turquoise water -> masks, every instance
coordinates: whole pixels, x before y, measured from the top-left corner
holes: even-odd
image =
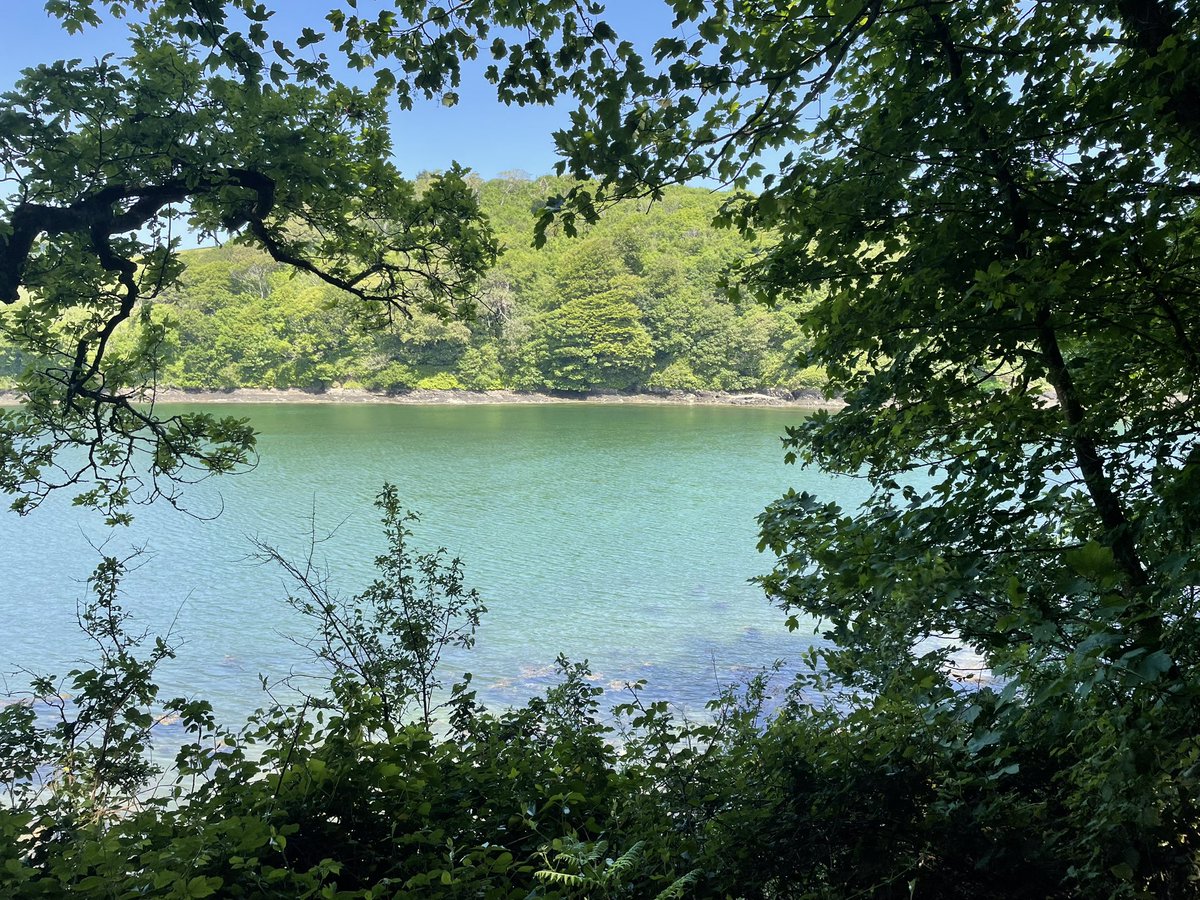
[[[413,545],[423,550],[443,546],[464,559],[469,583],[479,588],[488,607],[474,652],[449,659],[447,677],[471,670],[485,702],[518,703],[547,685],[558,653],[590,662],[598,684],[618,690],[625,681],[647,679],[650,692],[697,712],[719,686],[778,658],[796,660],[814,639],[812,624],[793,634],[748,578],[769,571],[771,559],[756,552],[756,514],[791,485],[852,505],[861,497],[862,485],[783,465],[779,436],[803,414],[785,409],[545,405],[514,406],[248,405],[219,408],[221,413],[249,416],[260,433],[261,463],[249,474],[215,479],[187,489],[187,515],[164,504],[141,509],[133,527],[109,534],[95,517],[56,497],[31,516],[0,515],[5,564],[0,577],[0,607],[6,623],[0,665],[11,689],[23,684],[18,670],[63,671],[85,652],[74,614],[101,544],[112,555],[143,548],[138,568],[126,578],[126,608],[151,632],[171,631],[179,656],[162,669],[163,695],[205,696],[229,722],[264,704],[259,679],[320,670],[302,646],[311,629],[282,602],[289,588],[278,570],[253,563],[251,539],[258,537],[299,558],[312,520],[327,539],[316,550],[337,591],[353,596],[371,579],[371,558],[384,547],[372,499],[384,481],[394,482],[406,506],[422,514]]]

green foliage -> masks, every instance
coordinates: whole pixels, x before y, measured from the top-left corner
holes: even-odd
[[[98,570],[80,622],[95,639],[100,663],[70,673],[75,698],[62,698],[41,678],[31,701],[0,707],[0,770],[13,801],[0,808],[0,892],[15,899],[43,896],[461,897],[562,898],[721,896],[755,898],[974,896],[986,898],[1073,896],[1089,870],[1105,867],[1104,892],[1117,894],[1141,876],[1160,896],[1186,895],[1191,885],[1171,873],[1177,845],[1160,839],[1167,829],[1184,838],[1194,818],[1195,777],[1157,768],[1165,753],[1197,753],[1194,735],[1171,734],[1169,704],[1127,705],[1121,712],[1138,730],[1103,714],[1105,698],[1059,692],[1035,704],[1017,688],[953,690],[930,668],[921,680],[873,693],[847,693],[812,654],[812,669],[776,707],[770,672],[722,691],[701,720],[680,719],[638,683],[608,718],[586,666],[559,660],[561,682],[523,706],[492,714],[478,705],[468,680],[439,697],[441,716],[432,716],[441,650],[471,643],[482,607],[455,562],[411,550],[410,518],[387,486],[378,497],[388,548],[377,560],[379,578],[349,601],[332,597],[309,559],[287,566],[301,589],[291,602],[317,626],[316,653],[331,667],[328,687],[290,706],[273,701],[237,733],[218,728],[203,701],[170,701],[187,736],[165,790],[145,790],[157,768],[148,756],[156,720],[153,665],[169,652],[161,642],[141,657],[116,598],[123,565],[107,559]],[[1113,778],[1120,771],[1157,773],[1158,788],[1147,794],[1145,778]],[[1138,832],[1113,821],[1115,808]]]
[[[128,632],[129,614],[120,606],[120,582],[129,562],[106,556],[88,580],[93,597],[80,606],[78,624],[91,641],[99,661],[97,668],[72,670],[61,683],[48,675],[33,678],[28,697],[0,709],[0,733],[5,734],[0,750],[0,778],[14,807],[25,811],[38,805],[64,816],[101,817],[120,808],[120,804],[138,796],[160,770],[147,759],[158,690],[152,678],[158,665],[175,654],[163,638],[156,638],[148,652],[138,652],[147,637]]]
[[[366,372],[361,375],[362,384],[370,390],[392,393],[406,390],[416,386],[419,379],[417,373],[410,367],[400,362],[388,362],[385,357],[383,368],[373,371]]]
[[[504,179],[492,187],[469,182],[460,168],[406,182],[391,164],[386,102],[394,94],[405,108],[419,95],[455,104],[462,60],[488,49],[497,63],[485,71],[507,102],[545,102],[610,70],[611,29],[590,19],[599,9],[562,0],[439,7],[415,0],[371,20],[351,7],[331,9],[327,20],[352,68],[375,67],[376,89],[365,91],[336,82],[319,47],[327,35],[307,27],[294,47],[267,34],[270,7],[257,3],[49,2],[46,9],[73,32],[135,12],[125,57],[52,63],[29,70],[0,106],[0,164],[14,189],[0,200],[0,381],[24,394],[25,405],[0,417],[0,486],[25,513],[57,487],[81,485],[83,501],[105,508],[111,521],[127,521],[129,501],[176,493],[178,482],[243,467],[252,460],[253,434],[244,424],[203,415],[163,422],[150,403],[153,386],[326,388],[348,382],[388,391],[448,382],[471,348],[481,352],[463,370],[470,385],[585,390],[641,383],[650,371],[639,332],[627,360],[605,348],[595,360],[582,358],[577,338],[561,343],[563,359],[547,359],[528,344],[536,317],[556,305],[645,274],[655,294],[636,290],[641,310],[685,287],[692,303],[711,305],[713,277],[742,252],[704,232],[710,213],[665,192],[651,238],[628,216],[614,216],[608,239],[578,246],[547,271],[527,252],[514,252],[509,273],[519,304],[507,304],[503,291],[479,298],[475,284],[499,249],[480,213],[476,190],[521,249],[530,243],[530,216],[562,205],[547,195],[584,190],[575,181]],[[185,274],[176,234],[182,222],[194,233],[257,247],[272,260],[250,259],[240,272]],[[788,373],[755,360],[729,373],[687,363],[711,387],[752,387],[768,374],[786,384]],[[361,342],[346,320],[377,327],[405,320],[394,337]],[[476,299],[499,301],[470,329],[444,320],[473,318]],[[270,271],[275,263],[308,276],[291,289]],[[650,348],[664,369],[679,355],[665,343]],[[179,309],[139,317],[154,299]],[[764,349],[753,334],[743,345],[752,356]],[[348,295],[355,300],[345,313],[328,312]],[[690,264],[672,274],[670,258],[683,255]],[[563,219],[566,238],[579,232],[573,220]],[[537,241],[556,243],[543,226]]]
[[[425,377],[417,381],[416,387],[423,390],[446,391],[459,390],[463,389],[463,385],[455,375],[448,373],[437,373],[437,374]]]
[[[342,717],[365,719],[391,737],[409,716],[409,704],[416,703],[420,722],[427,730],[446,701],[438,697],[443,686],[437,671],[446,648],[471,649],[484,607],[476,590],[466,588],[461,559],[445,561],[445,549],[413,556],[408,544],[417,515],[402,510],[394,486],[386,484],[374,503],[382,512],[383,529],[388,543],[387,552],[374,560],[381,577],[360,594],[346,601],[330,594],[324,577],[314,570],[311,553],[302,566],[292,562],[267,544],[257,543],[259,558],[279,564],[296,584],[300,594],[289,597],[289,605],[317,625],[316,655],[334,672],[329,685]],[[465,684],[455,687],[450,703],[465,690]]]
[[[176,286],[165,288],[154,303],[153,322],[162,327],[156,376],[159,385],[188,389],[297,388],[316,391],[353,384],[389,394],[414,388],[492,390],[507,388],[583,391],[646,386],[674,390],[745,390],[820,386],[825,382],[817,369],[804,378],[797,362],[808,344],[797,335],[794,304],[777,310],[727,304],[716,283],[720,273],[744,257],[746,250],[736,236],[711,226],[720,202],[710,192],[677,187],[645,211],[613,209],[579,241],[556,238],[540,251],[529,249],[535,201],[567,182],[548,179],[470,183],[506,251],[479,289],[479,307],[472,321],[451,320],[418,310],[380,329],[363,328],[362,310],[335,288],[311,274],[296,274],[253,249],[237,245],[181,253],[184,268]],[[129,344],[127,325],[115,332],[114,342]],[[565,306],[604,293],[607,302]]]
[[[690,366],[684,360],[674,360],[665,369],[653,373],[647,381],[647,386],[651,388],[659,388],[667,390],[688,391],[696,391],[704,388],[705,384],[692,370]]]
[[[70,676],[83,693],[73,700],[48,698],[4,707],[0,767],[14,801],[0,807],[0,893],[13,898],[53,896],[461,897],[577,897],[577,891],[545,887],[538,875],[567,848],[604,847],[607,833],[622,841],[622,796],[641,803],[642,787],[625,781],[586,666],[559,660],[561,682],[522,707],[494,714],[480,708],[465,683],[447,697],[444,718],[431,730],[441,650],[470,646],[483,605],[465,588],[459,561],[446,562],[442,551],[418,555],[409,548],[411,516],[403,512],[391,487],[378,497],[389,550],[376,560],[380,578],[350,601],[333,599],[308,561],[287,567],[303,590],[290,602],[317,625],[316,652],[332,668],[328,690],[289,707],[272,702],[236,734],[216,727],[202,702],[171,701],[190,739],[177,754],[173,785],[168,792],[146,792],[154,663],[166,652],[160,643],[144,664],[133,657],[127,618],[113,602],[123,568],[109,559],[96,571],[97,600],[80,619],[101,653],[101,663]],[[597,864],[598,877],[616,893],[678,895],[683,885],[662,856],[631,850],[619,865]],[[34,706],[62,711],[61,721],[43,722]],[[415,703],[416,718],[403,714]]]
[[[628,298],[628,291],[615,288],[569,300],[557,308],[538,317],[533,324],[533,355],[544,384],[552,389],[570,391],[584,391],[594,388],[628,389],[634,386],[646,372],[652,356],[650,337],[640,322],[640,311]]]
[[[868,479],[873,495],[861,509],[845,510],[807,494],[789,494],[763,514],[763,546],[779,559],[764,587],[794,618],[815,617],[834,644],[823,664],[891,719],[862,724],[858,772],[896,772],[895,810],[884,793],[848,785],[840,809],[860,800],[891,819],[833,834],[828,894],[985,894],[953,852],[960,833],[975,846],[976,866],[1027,896],[1185,896],[1193,892],[1200,835],[1192,823],[1196,673],[1197,507],[1191,500],[1198,450],[1196,333],[1200,326],[1196,185],[1200,178],[1197,10],[1186,2],[1075,4],[824,2],[712,4],[671,2],[688,36],[665,35],[649,60],[631,51],[604,73],[581,73],[583,107],[556,140],[579,183],[545,208],[542,223],[567,228],[593,221],[611,199],[663,195],[664,186],[704,175],[735,187],[718,218],[751,241],[768,232],[774,239],[741,267],[730,287],[771,304],[815,298],[801,315],[810,364],[821,366],[849,407],[789,430],[788,453],[793,460]],[[954,692],[951,659],[972,652],[1005,689],[969,697]],[[895,753],[913,747],[912,782]],[[902,743],[892,729],[912,723]]]
[[[498,222],[540,213],[537,241],[554,251],[559,234],[588,238],[548,269],[515,249],[468,341],[418,340],[360,371],[465,365],[484,380],[493,360],[513,383],[582,389],[602,383],[745,385],[812,375],[785,371],[786,354],[801,351],[849,401],[845,413],[817,416],[788,433],[792,459],[868,479],[873,495],[854,513],[806,494],[787,494],[762,516],[763,544],[779,561],[763,585],[798,625],[801,614],[820,618],[832,645],[779,713],[766,719],[763,682],[717,703],[711,723],[681,723],[636,691],[621,720],[621,764],[596,715],[596,695],[577,668],[545,699],[495,717],[478,712],[462,692],[451,737],[436,740],[421,723],[378,743],[363,724],[274,709],[248,738],[267,745],[260,761],[239,746],[226,762],[192,763],[192,773],[213,773],[191,802],[101,829],[38,823],[21,809],[0,813],[9,893],[97,893],[123,881],[130,895],[230,893],[545,896],[581,891],[652,895],[694,876],[696,893],[750,897],[1193,896],[1197,877],[1197,502],[1197,212],[1200,34],[1193,3],[1112,3],[670,2],[678,27],[645,58],[601,20],[598,6],[559,0],[434,5],[405,0],[376,20],[339,6],[328,17],[352,66],[375,65],[381,90],[454,102],[462,63],[490,45],[500,97],[527,103],[572,93],[584,104],[557,139],[565,178],[531,204],[518,177],[496,183]],[[98,389],[92,364],[134,275],[168,283],[180,274],[173,254],[123,244],[125,200],[99,244],[79,230],[51,233],[27,280],[8,276],[9,330],[20,352],[64,357],[66,381],[29,384],[34,428],[57,432],[48,412]],[[201,124],[231,108],[255,156],[309,165],[270,123],[295,120],[297,97],[328,118],[346,107],[284,84],[292,74],[335,92],[325,67],[282,45],[267,65],[266,9],[245,1],[243,33],[212,3],[168,3],[158,21],[243,77],[208,85]],[[32,75],[5,115],[12,173],[50,170],[50,187],[83,182],[96,157],[70,119],[81,110],[119,109],[114,130],[162,128],[181,91],[137,94],[138,77],[114,93],[102,65]],[[780,313],[738,313],[710,302],[716,260],[681,213],[657,257],[609,201],[653,199],[669,215],[680,184],[705,176],[730,187],[715,218],[758,248],[725,281],[730,292],[761,299]],[[252,226],[262,191],[225,169],[189,186],[202,228]],[[334,257],[368,238],[314,179],[296,179],[294,217],[312,201],[337,236]],[[9,491],[39,477],[47,452],[11,426],[3,442]],[[115,385],[136,381],[167,338],[149,314],[140,353],[113,358]],[[275,377],[276,333],[246,327],[248,377]],[[183,447],[160,450],[165,467],[208,448],[211,422],[180,423]],[[175,49],[145,44],[143,74],[198,72],[196,59],[158,66]],[[94,20],[96,3],[50,4],[74,28]],[[269,250],[296,235],[264,220],[249,231]],[[489,251],[478,231],[460,262],[473,273]],[[589,357],[579,335],[599,328],[605,353]],[[36,722],[14,711],[13,734],[36,739]],[[977,654],[976,680],[955,673],[954,659]],[[804,690],[836,692],[825,706],[806,706]],[[126,488],[118,479],[97,490],[119,503]],[[803,335],[775,325],[798,312]],[[445,193],[403,188],[404,201]],[[320,140],[355,141],[334,126]],[[119,435],[146,423],[116,418]]]
[[[460,167],[414,186],[391,165],[385,94],[365,92],[322,78],[319,85],[272,72],[273,84],[258,83],[238,56],[263,35],[258,23],[245,40],[232,36],[203,48],[217,32],[186,22],[187,4],[157,5],[144,23],[132,24],[126,56],[55,62],[29,69],[0,102],[0,167],[8,187],[0,200],[0,330],[7,343],[6,360],[28,363],[16,381],[26,403],[0,417],[0,488],[15,497],[14,508],[25,513],[57,486],[92,485],[83,496],[119,520],[129,499],[152,497],[190,476],[243,467],[251,458],[254,436],[244,424],[203,416],[163,421],[146,402],[172,350],[197,356],[180,380],[195,383],[328,386],[344,347],[337,317],[320,314],[329,296],[313,289],[319,282],[353,299],[358,319],[373,325],[412,310],[443,317],[466,315],[473,304],[475,280],[495,259],[496,246]],[[202,271],[197,293],[175,323],[201,331],[198,344],[171,336],[171,317],[149,315],[149,302],[170,293],[184,275],[176,233],[183,222],[196,234],[258,247],[272,262],[257,256],[233,279]],[[88,24],[96,15],[89,4],[48,4],[72,28]],[[295,292],[272,282],[274,262],[312,277]],[[265,316],[253,314],[230,297],[282,301]],[[232,317],[224,330],[205,320],[221,310]],[[257,24],[261,12],[252,4],[245,12]]]
[[[615,859],[604,855],[609,848],[606,841],[586,843],[570,837],[551,842],[551,853],[547,854],[548,868],[537,871],[534,875],[545,884],[565,889],[568,896],[602,899],[630,895],[629,888],[647,845],[640,840]],[[696,879],[696,870],[682,876],[656,895],[656,900],[664,900],[681,896]]]
[[[504,385],[504,372],[500,361],[498,349],[494,346],[485,346],[481,348],[470,347],[465,351],[459,363],[456,375],[461,386],[467,389],[477,391],[487,391],[501,389]]]

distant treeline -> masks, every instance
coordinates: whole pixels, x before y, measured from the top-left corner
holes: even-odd
[[[534,218],[544,200],[566,187],[556,179],[515,174],[478,184],[481,200],[504,250],[498,264],[483,282],[475,321],[446,321],[420,311],[381,330],[364,327],[355,301],[310,276],[297,275],[254,250],[239,246],[188,251],[181,286],[159,297],[152,318],[169,322],[158,383],[186,389],[355,387],[392,393],[412,388],[584,391],[596,389],[735,390],[814,387],[822,382],[822,372],[804,369],[795,309],[731,304],[717,285],[722,271],[749,250],[738,234],[711,226],[723,197],[699,188],[672,188],[657,204],[618,206],[576,239],[554,235],[540,251],[531,246]],[[15,376],[21,361],[0,351],[0,375]]]

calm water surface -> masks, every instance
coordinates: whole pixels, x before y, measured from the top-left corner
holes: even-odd
[[[163,697],[181,693],[209,698],[227,721],[263,704],[259,678],[316,668],[299,644],[311,631],[282,601],[288,590],[278,571],[250,562],[251,538],[260,538],[298,556],[305,550],[310,519],[329,537],[317,551],[337,590],[352,596],[371,579],[371,560],[384,546],[372,500],[385,480],[395,483],[405,504],[422,515],[413,546],[424,550],[444,546],[464,559],[468,578],[489,605],[474,652],[450,659],[447,675],[472,670],[485,701],[518,702],[546,687],[557,653],[589,661],[599,683],[618,689],[627,680],[647,679],[652,693],[697,711],[720,684],[779,658],[796,660],[813,639],[811,626],[789,635],[782,617],[746,579],[769,570],[772,559],[757,553],[755,515],[791,485],[850,505],[861,499],[862,485],[783,465],[779,436],[803,415],[795,410],[634,406],[528,406],[246,405],[217,410],[249,417],[260,432],[261,462],[252,473],[196,485],[185,496],[197,519],[164,506],[140,509],[134,526],[110,535],[95,517],[57,498],[29,517],[0,514],[4,564],[0,586],[5,638],[0,645],[0,668],[12,689],[23,682],[16,670],[62,671],[85,651],[74,616],[100,545],[114,555],[144,547],[142,565],[126,579],[127,605],[144,629],[172,632],[180,654],[162,672]]]

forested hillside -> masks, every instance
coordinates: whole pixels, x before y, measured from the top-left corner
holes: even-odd
[[[272,262],[265,254],[237,245],[185,253],[187,269],[180,287],[158,300],[153,318],[170,322],[160,383],[187,389],[351,387],[394,393],[412,388],[490,390],[748,390],[766,387],[801,388],[819,384],[820,371],[801,369],[802,349],[793,309],[731,304],[718,286],[723,269],[748,251],[736,233],[711,226],[723,197],[700,188],[672,188],[660,203],[621,206],[576,239],[556,234],[541,251],[531,246],[535,216],[545,199],[565,188],[557,179],[513,175],[475,184],[503,249],[498,266],[485,277],[475,321],[450,321],[418,310],[411,321],[398,318],[384,329],[364,328],[362,305],[316,279]]]

